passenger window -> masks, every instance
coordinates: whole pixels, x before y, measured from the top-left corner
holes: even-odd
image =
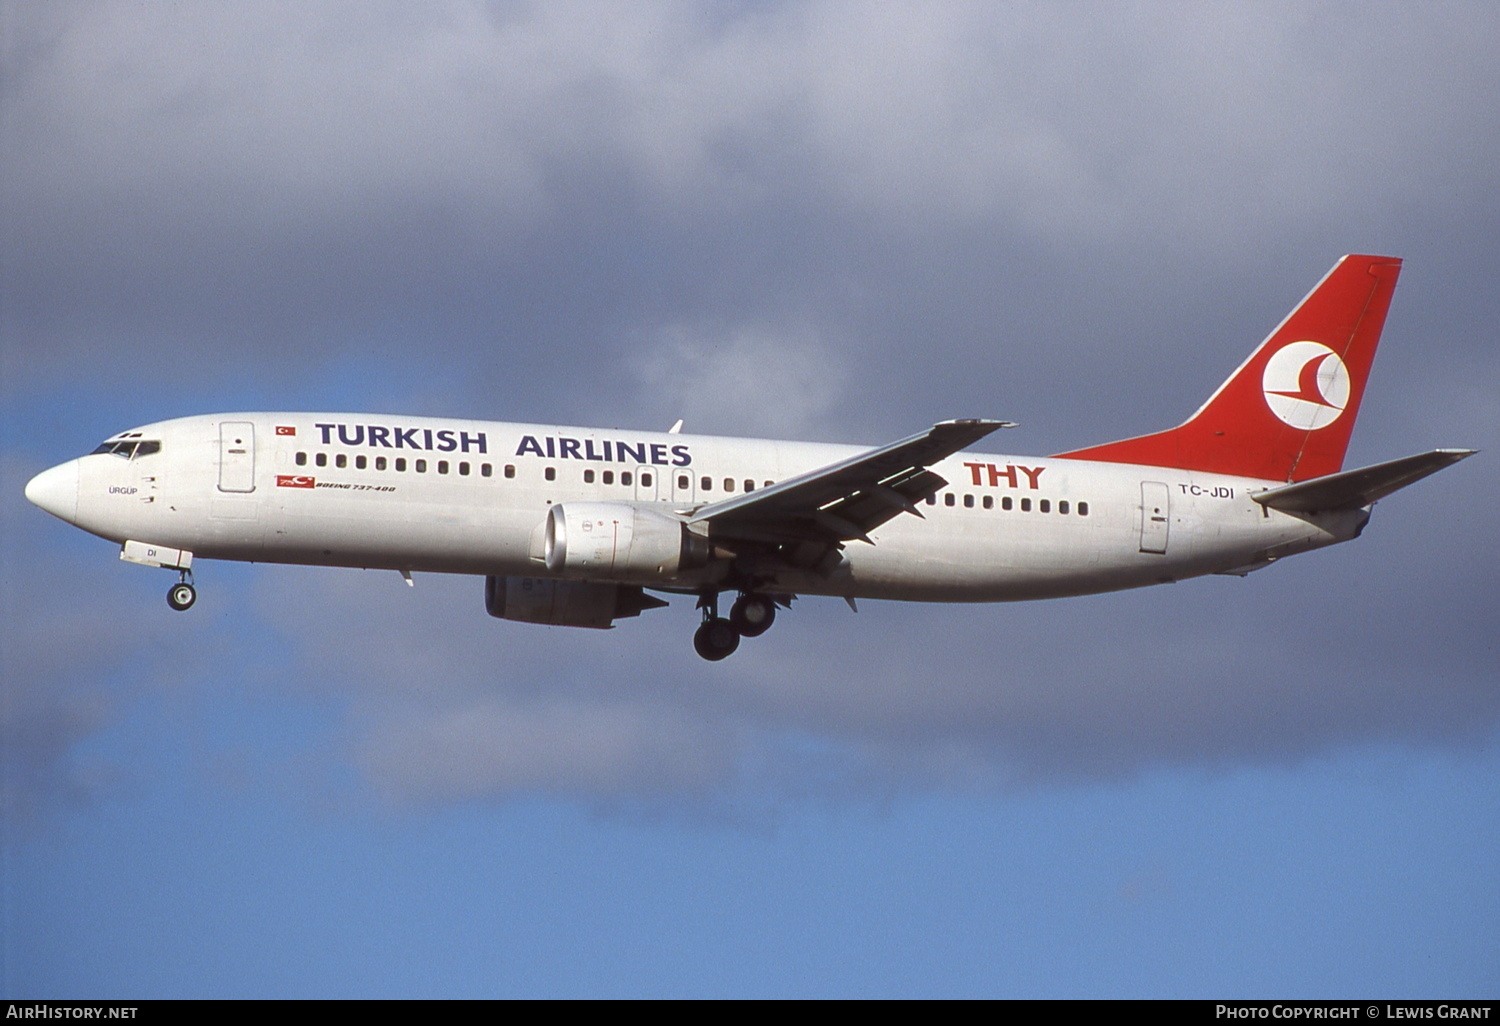
[[[591,469],[585,469],[583,473],[583,479],[584,483],[593,483],[595,479],[595,472]]]
[[[414,469],[416,473],[425,473],[427,469],[427,461],[424,459],[417,459],[414,463]]]
[[[491,464],[485,463],[481,465],[481,475],[486,478],[492,477],[493,473],[493,468]]]
[[[975,504],[973,494],[966,494],[963,501],[966,508],[973,508]]]
[[[985,495],[982,499],[983,508],[987,510],[992,509],[994,504],[993,496],[989,495]]]
[[[1069,514],[1069,502],[1066,500],[1060,500],[1058,504],[1058,512],[1063,515]]]
[[[643,472],[641,475],[641,485],[648,488],[652,486],[653,480],[653,475],[648,472]]]
[[[684,474],[685,475],[679,475],[677,485],[680,490],[685,490],[689,488],[690,484],[690,480],[689,476]]]
[[[387,458],[383,456],[377,456],[374,463],[376,471],[385,471],[387,468]]]
[[[625,486],[630,486],[633,481],[633,476],[631,472],[621,472],[620,477],[620,483]]]
[[[514,479],[516,471],[514,465],[506,465],[503,472],[505,479]]]
[[[367,459],[363,454],[356,457],[355,465],[357,470],[358,469],[362,470],[367,468]]]
[[[770,488],[773,484],[773,481],[767,480],[763,482],[764,487]]]
[[[544,478],[548,481],[554,481],[556,475],[555,468],[551,467],[547,467],[544,471]]]
[[[458,473],[462,476],[468,476],[470,473],[470,464],[467,462],[460,462],[458,465]]]
[[[944,504],[951,507],[956,505],[956,496],[952,493],[947,493],[944,497]]]
[[[405,472],[407,468],[407,460],[404,458],[396,458],[395,463],[395,470],[399,472]]]
[[[1013,499],[1009,496],[1003,496],[1001,502],[1002,510],[1009,511],[1013,509]]]
[[[321,467],[327,467],[327,454],[321,452],[316,454],[315,461],[316,466]]]
[[[1080,501],[1077,506],[1078,515],[1083,516],[1087,516],[1089,513],[1089,507],[1087,502]]]
[[[734,492],[735,483],[733,479],[727,478],[724,481],[724,490],[727,492]]]
[[[603,471],[601,474],[602,483],[606,485],[612,485],[614,482],[614,471]]]
[[[307,456],[306,452],[300,452],[300,451],[295,454],[294,461],[297,466],[305,466],[307,463]]]
[[[449,473],[450,463],[444,459],[437,462],[437,473],[445,475]]]
[[[937,500],[935,495],[929,495],[926,499],[926,503],[929,505],[936,505]]]
[[[1050,500],[1044,499],[1039,500],[1039,512],[1046,513],[1050,512]]]
[[[1031,509],[1031,498],[1021,498],[1020,507],[1023,512],[1029,512]]]
[[[700,486],[703,491],[711,491],[712,485],[711,477],[703,476],[700,480]]]
[[[755,484],[752,479],[746,479],[744,482],[744,491],[749,492],[754,490]]]

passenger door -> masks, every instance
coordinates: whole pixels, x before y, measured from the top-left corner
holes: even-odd
[[[218,488],[220,492],[237,493],[249,493],[255,491],[255,443],[253,422],[221,422],[220,427],[219,448],[220,462]]]
[[[680,467],[663,468],[663,472],[670,480],[670,492],[673,503],[682,506],[693,504],[695,494],[695,487],[694,474],[690,468]]]
[[[1141,489],[1140,551],[1144,553],[1163,554],[1167,552],[1170,523],[1170,493],[1167,484],[1159,482],[1142,482]]]

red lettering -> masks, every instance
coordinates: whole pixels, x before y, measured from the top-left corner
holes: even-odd
[[[1016,468],[1011,465],[1007,465],[1002,472],[995,464],[987,464],[990,487],[997,486],[1002,476],[1008,481],[1009,487],[1013,489],[1017,487]]]
[[[1029,483],[1029,487],[1034,490],[1039,489],[1038,478],[1045,468],[1044,467],[1032,468],[1021,466],[1018,468],[1027,476]]]
[[[981,485],[981,470],[987,465],[979,463],[966,462],[962,465],[969,468],[972,476],[972,484],[976,486]]]

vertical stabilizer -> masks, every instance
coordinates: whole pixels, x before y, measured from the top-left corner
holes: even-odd
[[[1189,420],[1170,430],[1064,453],[1060,457],[1168,467],[1292,482],[1307,480],[1340,471],[1401,265],[1398,258],[1363,255],[1346,255]]]

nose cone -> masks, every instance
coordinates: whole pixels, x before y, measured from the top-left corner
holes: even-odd
[[[48,469],[31,479],[25,487],[25,496],[30,502],[49,513],[71,523],[76,520],[79,476],[78,462],[74,460]]]

